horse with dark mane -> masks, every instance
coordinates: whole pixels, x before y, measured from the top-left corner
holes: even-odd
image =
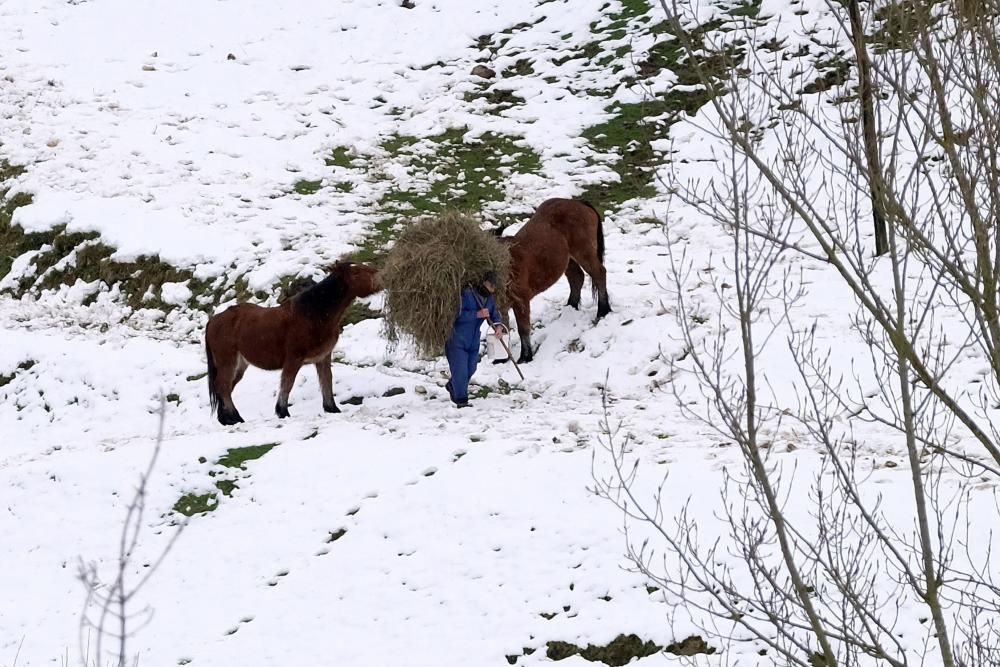
[[[596,209],[587,201],[555,198],[547,200],[540,205],[526,224],[513,237],[501,237],[501,241],[509,244],[512,262],[508,297],[514,312],[521,343],[519,363],[531,361],[533,357],[530,336],[530,299],[555,284],[562,275],[566,276],[570,287],[569,306],[578,309],[585,274],[590,276],[593,294],[597,300],[597,316],[595,322],[611,311],[607,290],[604,260],[605,248],[602,219]]]
[[[250,365],[266,370],[282,370],[275,412],[280,418],[288,417],[288,397],[297,374],[304,364],[314,364],[318,375],[325,412],[341,412],[334,400],[332,380],[331,355],[341,330],[341,319],[352,300],[379,292],[376,269],[367,265],[341,261],[333,265],[324,279],[276,307],[263,307],[247,303],[238,304],[212,316],[208,321],[205,337],[210,405],[224,426],[244,422],[232,401],[232,392]]]

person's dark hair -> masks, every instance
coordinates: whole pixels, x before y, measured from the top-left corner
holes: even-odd
[[[497,282],[497,277],[495,271],[488,271],[483,277],[480,282],[484,283],[488,282],[496,286]]]

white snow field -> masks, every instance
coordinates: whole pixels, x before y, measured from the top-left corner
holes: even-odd
[[[622,511],[594,493],[595,480],[612,472],[599,437],[607,392],[608,418],[630,436],[630,455],[641,463],[636,494],[652,504],[655,485],[669,474],[661,501],[668,523],[687,501],[706,541],[718,532],[725,472],[741,466],[737,447],[679,410],[671,385],[693,407],[704,401],[696,387],[671,373],[669,360],[683,357],[674,290],[668,283],[668,240],[694,264],[684,295],[700,336],[734,324],[718,317],[715,290],[731,240],[713,220],[680,205],[655,181],[656,194],[604,209],[611,314],[594,325],[595,303],[587,293],[578,312],[565,305],[569,287],[563,281],[533,301],[535,357],[521,382],[511,366],[483,362],[474,380],[474,409],[458,411],[447,401],[445,361],[387,348],[377,318],[347,326],[335,352],[334,383],[342,414],[324,414],[314,373],[300,372],[285,421],[272,412],[279,376],[251,368],[234,395],[246,424],[221,427],[209,410],[202,336],[207,313],[189,307],[191,283],[171,282],[156,296],[176,309],[128,306],[118,290],[83,281],[0,301],[0,665],[110,664],[113,637],[96,656],[96,632],[81,623],[86,598],[78,567],[92,562],[104,581],[114,578],[126,509],[155,449],[161,397],[166,397],[164,433],[125,581],[136,582],[149,570],[186,520],[173,509],[184,498],[215,492],[214,509],[191,516],[164,560],[130,602],[129,664],[219,666],[311,665],[378,666],[548,664],[547,642],[603,645],[623,633],[664,646],[699,633],[709,620],[653,588],[627,561]],[[468,143],[487,133],[508,135],[538,156],[538,168],[498,183],[503,201],[483,202],[483,214],[525,217],[543,200],[616,179],[607,159],[597,159],[580,133],[607,120],[611,101],[636,102],[650,91],[623,83],[621,73],[570,58],[621,5],[600,0],[417,0],[411,9],[389,0],[0,0],[0,158],[27,168],[4,186],[33,196],[13,217],[25,231],[96,232],[121,262],[152,254],[205,280],[236,279],[274,303],[280,277],[319,277],[322,265],[358,248],[384,213],[377,204],[392,193],[426,191],[435,181],[384,148],[390,136],[425,138],[463,127]],[[829,266],[789,253],[781,266],[803,272],[808,291],[788,329],[817,323],[817,345],[835,346],[834,365],[876,383],[864,366],[870,351],[850,329],[856,306]],[[904,443],[895,431],[866,423],[855,428],[859,471],[901,526],[910,522]],[[714,174],[707,108],[669,131],[691,177]],[[772,458],[797,476],[791,494],[803,493],[823,458],[793,427],[773,434]],[[533,73],[494,82],[523,101],[499,113],[489,113],[471,68],[485,60],[499,73],[531,55]],[[761,359],[776,401],[795,400],[794,369],[780,334]],[[738,634],[704,663],[775,665],[761,642]],[[928,637],[922,607],[900,599],[899,641],[919,647]],[[649,49],[656,37],[636,29],[632,35],[603,36],[602,49]],[[995,525],[992,482],[986,482],[969,508]],[[239,468],[218,464],[228,451],[274,445]],[[970,356],[953,370],[958,383],[985,374],[985,362]],[[31,253],[15,260],[0,290],[31,274]],[[658,651],[631,664],[675,664],[680,658]],[[504,32],[508,41],[493,52],[479,38]],[[655,93],[673,83],[666,71],[647,85]],[[649,222],[671,211],[670,234]],[[790,514],[808,518],[809,505],[792,500]],[[593,664],[574,655],[560,662],[568,667]],[[295,191],[302,181],[319,182],[312,194]],[[225,496],[216,485],[221,479],[236,483]],[[350,163],[326,162],[339,149]]]

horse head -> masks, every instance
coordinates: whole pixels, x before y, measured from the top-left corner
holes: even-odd
[[[331,266],[328,272],[330,276],[335,276],[347,286],[348,293],[353,297],[367,297],[383,289],[378,281],[378,270],[371,265],[346,261],[339,261]]]

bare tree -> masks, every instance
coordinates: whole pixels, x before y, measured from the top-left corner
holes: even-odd
[[[142,627],[149,623],[152,617],[152,610],[149,606],[137,611],[132,608],[136,598],[167,557],[186,524],[180,523],[154,561],[141,569],[136,565],[135,558],[144,525],[148,484],[158,459],[163,440],[163,431],[167,401],[162,396],[160,401],[158,430],[153,452],[126,508],[126,514],[118,541],[116,564],[111,580],[104,580],[95,562],[86,563],[81,559],[77,575],[87,592],[81,617],[79,639],[82,664],[87,665],[91,658],[91,636],[93,636],[94,660],[97,665],[104,664],[106,638],[114,641],[114,648],[110,651],[115,667],[124,667],[129,664],[128,641]]]
[[[844,95],[822,75],[823,86],[792,85],[819,67],[807,60],[793,72],[761,20],[688,38],[698,16],[694,3],[660,1],[673,33],[706,88],[718,74],[704,68],[703,50],[744,44],[747,61],[731,68],[724,94],[714,95],[702,129],[717,142],[715,178],[687,181],[678,165],[664,176],[670,192],[693,209],[729,231],[730,257],[714,284],[719,316],[710,335],[692,326],[686,316],[691,263],[671,242],[668,290],[672,291],[684,353],[673,359],[674,391],[682,411],[739,445],[741,468],[727,473],[723,502],[724,541],[700,544],[697,524],[686,508],[670,517],[660,499],[636,496],[637,460],[606,421],[604,441],[610,467],[594,469],[599,491],[624,509],[630,538],[641,524],[660,540],[627,542],[635,566],[679,601],[760,641],[791,665],[913,664],[994,665],[1000,652],[1000,633],[982,612],[1000,607],[1000,592],[989,575],[992,538],[959,540],[972,531],[973,484],[1000,477],[1000,439],[993,415],[1000,385],[998,300],[1000,193],[1000,134],[995,113],[1000,92],[996,14],[976,9],[971,18],[957,17],[948,6],[922,1],[862,7],[830,2],[826,8],[841,42],[854,51],[860,93]],[[803,292],[782,259],[791,253],[824,260],[858,308],[850,327],[872,353],[850,366],[835,362],[810,325],[790,316]],[[890,433],[901,446],[908,474],[908,522],[902,524],[858,469],[858,449]],[[794,432],[824,456],[807,489],[775,458],[770,442]],[[928,621],[925,642],[918,646],[898,640],[902,605],[923,607]],[[880,260],[865,252],[863,201],[885,218],[885,252]],[[782,339],[796,378],[768,377],[757,362],[765,347]],[[964,382],[971,357],[985,361],[990,371],[972,392]],[[809,501],[808,519],[781,502],[790,492]],[[785,402],[771,384],[795,385],[797,401]],[[807,41],[827,53],[831,47],[805,30]],[[704,398],[693,409],[687,377]],[[718,623],[706,623],[705,631],[720,634]]]

